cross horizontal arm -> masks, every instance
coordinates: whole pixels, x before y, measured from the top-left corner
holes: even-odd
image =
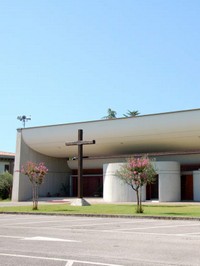
[[[93,141],[78,141],[68,142],[64,144],[67,146],[72,146],[79,145],[77,146],[81,145],[84,145],[95,144],[95,140],[91,140]]]

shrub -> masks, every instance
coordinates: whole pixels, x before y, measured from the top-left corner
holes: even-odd
[[[5,172],[1,174],[0,175],[0,198],[3,199],[11,198],[12,191],[13,177],[9,172]]]

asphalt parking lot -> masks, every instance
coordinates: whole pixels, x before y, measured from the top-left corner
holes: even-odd
[[[145,265],[200,265],[200,221],[171,220],[163,220],[127,218],[110,218],[88,217],[35,215],[24,215],[0,214],[0,265],[8,265],[12,266],[17,265],[69,266],[92,266]]]

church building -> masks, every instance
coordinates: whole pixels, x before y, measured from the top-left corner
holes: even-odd
[[[22,128],[17,130],[17,135],[12,201],[22,201],[31,199],[32,195],[32,189],[31,184],[27,177],[20,173],[21,166],[28,161],[37,162],[44,162],[49,170],[45,178],[45,182],[41,185],[39,195],[41,197],[53,196],[72,197],[77,197],[78,149],[77,145],[66,146],[66,143],[74,142],[78,140],[78,130],[83,129],[83,139],[85,142],[95,140],[95,144],[91,145],[83,145],[83,197],[102,197],[107,202],[126,202],[135,201],[135,194],[131,188],[115,176],[115,172],[126,159],[132,156],[140,156],[146,154],[151,158],[155,159],[155,169],[157,173],[156,182],[143,188],[143,200],[158,200],[159,202],[182,201],[200,201],[200,109],[187,110],[147,115],[142,115],[134,117],[110,119],[73,123],[27,128]]]

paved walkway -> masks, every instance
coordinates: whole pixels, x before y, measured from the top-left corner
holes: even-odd
[[[76,198],[55,197],[54,197],[41,197],[43,198],[39,198],[39,204],[59,204],[70,203],[76,200]],[[189,201],[189,202],[184,201],[178,202],[168,202],[150,201],[146,201],[142,203],[145,205],[189,205],[187,204],[196,205],[200,205],[200,202]],[[0,207],[9,206],[28,206],[32,205],[32,200],[28,200],[30,201],[12,202],[14,201],[6,202],[1,202],[0,200]],[[102,199],[104,198],[96,198],[92,197],[94,198],[83,198],[91,204],[110,204],[110,202],[106,202]],[[114,204],[133,204],[133,202],[114,202],[116,203],[111,203]]]
[[[59,204],[70,203],[77,199],[76,198],[72,198],[56,197],[41,197],[43,198],[39,198],[39,204]],[[0,200],[0,207],[13,206],[31,206],[32,204],[32,200],[28,200],[26,201],[22,201],[18,202],[8,201],[10,202],[3,201],[1,202]],[[104,198],[83,198],[91,204],[100,203],[107,203],[102,199]]]

